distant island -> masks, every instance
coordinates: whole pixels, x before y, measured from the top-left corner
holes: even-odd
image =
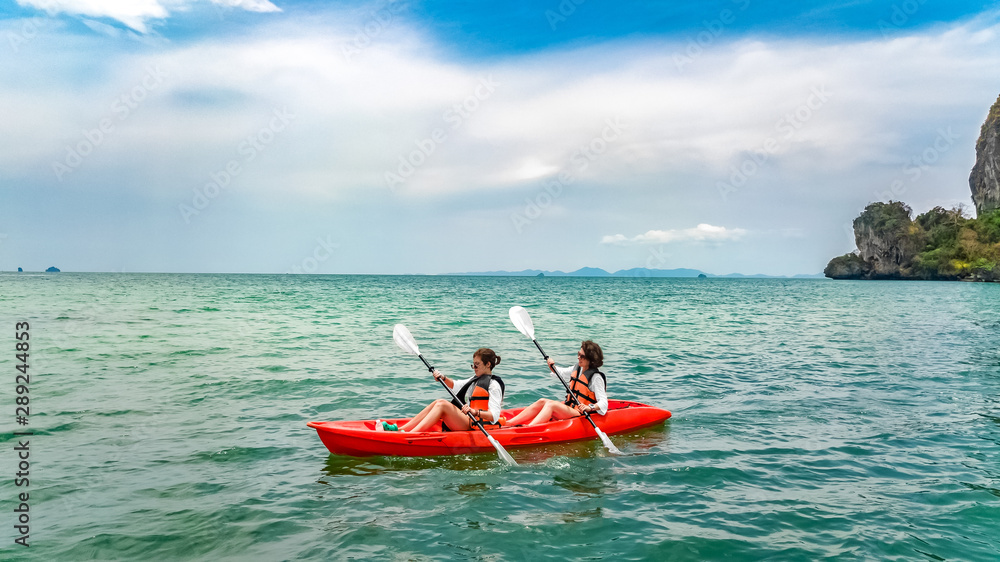
[[[837,279],[896,279],[981,281],[1000,282],[1000,96],[984,121],[976,147],[977,158],[969,179],[976,214],[975,218],[968,217],[963,206],[950,209],[936,207],[912,219],[912,208],[900,201],[870,203],[853,222],[857,251],[831,259],[824,271],[825,276]]]
[[[499,271],[452,273],[445,275],[470,276],[501,276],[534,277],[616,277],[623,278],[627,277],[640,278],[656,277],[661,278],[823,278],[824,274],[799,274],[791,277],[785,276],[774,276],[761,274],[749,275],[734,273],[723,275],[708,274],[699,270],[686,268],[666,269],[633,268],[612,273],[600,268],[586,267],[570,272],[529,269],[518,271]]]
[[[45,272],[54,273],[60,272],[61,270],[53,266],[46,269]],[[18,267],[16,272],[24,272],[23,268],[22,267]]]

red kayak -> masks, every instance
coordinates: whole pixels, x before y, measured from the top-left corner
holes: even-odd
[[[391,456],[432,456],[492,452],[494,448],[478,429],[463,431],[433,431],[417,433],[385,431],[375,431],[375,420],[355,421],[308,422],[308,426],[316,429],[322,441],[331,453],[352,456],[386,455]],[[592,439],[598,436],[584,416],[554,421],[533,426],[518,426],[487,430],[505,449]],[[661,423],[672,416],[669,411],[635,402],[610,400],[608,412],[605,416],[592,414],[593,421],[607,434],[618,434]],[[511,419],[524,408],[503,410],[504,417]],[[405,424],[409,419],[386,420],[399,425]]]

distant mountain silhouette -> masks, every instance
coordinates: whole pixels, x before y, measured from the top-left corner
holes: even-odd
[[[683,268],[669,269],[658,269],[640,268],[624,269],[611,273],[600,268],[586,267],[570,272],[529,269],[518,271],[507,271],[503,270],[482,272],[451,273],[446,275],[483,276],[540,277],[627,277],[646,278],[651,277],[666,278],[695,278],[702,276],[709,278],[788,278],[788,276],[774,276],[762,274],[747,275],[739,273],[732,273],[724,275],[717,275],[706,273],[696,269]],[[792,278],[824,278],[822,273],[815,274],[797,274]]]

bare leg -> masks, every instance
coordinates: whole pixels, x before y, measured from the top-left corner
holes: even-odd
[[[434,407],[440,403],[450,403],[445,400],[439,398],[427,406],[419,413],[399,429],[405,431],[410,431],[420,423],[429,413]]]
[[[544,405],[547,400],[543,398],[538,400],[534,403],[525,408],[516,416],[507,422],[510,426],[523,424],[535,418],[535,417]]]
[[[568,406],[563,403],[552,400],[546,400],[545,404],[534,418],[528,425],[535,425],[547,422],[554,419],[557,420],[572,418],[581,415],[577,410]]]
[[[408,427],[413,421],[404,426],[405,431],[419,432],[426,431],[438,422],[443,421],[450,428],[454,430],[468,430],[471,426],[471,422],[468,416],[464,414],[461,410],[446,400],[436,400],[431,406],[429,411],[415,424],[411,427]]]

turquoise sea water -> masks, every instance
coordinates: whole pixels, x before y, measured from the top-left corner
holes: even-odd
[[[0,451],[0,558],[40,560],[526,559],[817,560],[997,560],[1000,547],[1000,286],[986,284],[804,280],[529,278],[105,274],[0,274],[0,415],[5,440]],[[392,325],[405,322],[429,359],[450,376],[468,376],[472,350],[487,345],[500,353],[509,407],[561,394],[531,343],[510,325],[506,310],[517,303],[531,311],[539,341],[561,364],[572,359],[581,339],[592,338],[604,346],[610,396],[662,406],[675,414],[664,426],[612,438],[626,456],[610,458],[598,441],[511,451],[521,466],[508,469],[492,454],[423,459],[331,457],[306,421],[409,416],[443,393],[417,360],[394,348]],[[14,545],[14,438],[14,326],[15,321],[30,321],[31,548]]]

